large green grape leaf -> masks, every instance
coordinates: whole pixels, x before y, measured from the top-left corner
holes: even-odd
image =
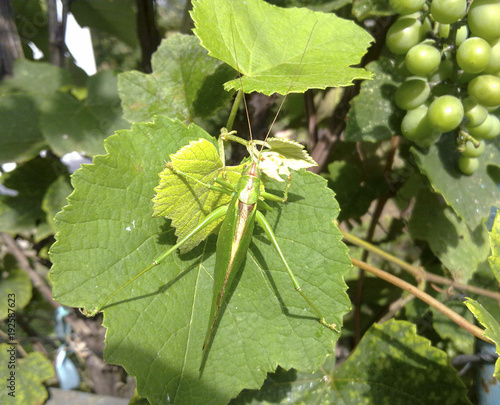
[[[484,152],[479,159],[479,169],[470,176],[463,175],[456,166],[459,153],[456,149],[453,133],[442,134],[438,141],[427,149],[421,150],[414,147],[411,150],[420,171],[427,176],[433,189],[444,197],[446,202],[471,229],[475,229],[489,214],[491,206],[500,206],[500,192],[497,186],[497,181],[490,176],[488,166],[500,166],[500,139],[496,138],[488,142]]]
[[[467,391],[445,353],[431,346],[428,340],[417,335],[415,325],[408,322],[391,320],[381,325],[374,324],[366,333],[360,343],[350,357],[336,369],[333,361],[327,361],[320,369],[313,373],[297,372],[293,370],[279,372],[267,381],[262,390],[242,393],[231,405],[244,404],[341,404],[345,405],[374,404],[409,405],[434,404],[470,404],[467,398]]]
[[[51,148],[56,154],[61,155],[75,151],[90,156],[104,152],[103,140],[116,130],[129,127],[128,123],[123,119],[117,88],[117,78],[113,71],[102,71],[88,78],[87,87],[88,94],[85,99],[81,100],[66,92],[56,92],[42,104],[41,128],[45,137]]]
[[[198,41],[194,36],[175,35],[163,41],[152,57],[153,74],[146,74],[136,71],[125,72],[119,75],[119,91],[125,118],[131,122],[144,122],[151,121],[155,115],[162,115],[192,122],[195,118],[209,116],[225,105],[231,95],[224,91],[222,86],[224,82],[235,77],[236,73],[230,67],[215,59],[208,56],[207,51],[200,46]]]
[[[372,75],[364,69],[351,67],[359,62],[373,38],[368,33],[351,21],[341,19],[334,14],[316,12],[303,8],[282,9],[268,4],[262,0],[237,0],[233,1],[217,0],[199,0],[193,3],[192,17],[195,23],[194,31],[210,55],[225,62],[243,74],[242,80],[233,80],[225,84],[226,90],[243,88],[246,93],[256,91],[269,95],[273,93],[303,92],[311,88],[323,89],[327,87],[348,86],[356,79],[369,79]]]
[[[10,353],[15,353],[16,345],[6,344],[2,343],[0,346],[0,364],[3,364],[0,368],[0,378],[2,382],[0,390],[0,398],[4,398],[4,403],[27,404],[43,404],[48,397],[48,393],[42,383],[47,380],[54,377],[54,369],[50,361],[45,358],[40,352],[35,352],[31,353],[25,358],[17,358],[14,363],[15,369],[8,367],[12,358]],[[9,379],[12,375],[14,371],[15,391],[10,389],[11,385]],[[13,348],[15,349],[9,352]]]
[[[0,320],[6,319],[9,313],[9,308],[15,312],[24,308],[29,302],[32,296],[32,286],[31,281],[27,273],[18,267],[16,259],[10,255],[6,255],[3,260],[3,265],[0,266],[0,297],[4,297],[6,301],[0,308]],[[13,301],[7,301],[9,294],[13,294],[15,297]]]
[[[334,373],[333,383],[336,390],[335,400],[349,404],[370,403],[377,404],[386,403],[407,405],[414,404],[471,404],[466,396],[467,391],[451,364],[445,352],[431,346],[431,341],[417,335],[415,325],[405,321],[390,320],[382,325],[374,324],[364,336],[354,352]]]
[[[137,46],[137,34],[136,23],[137,19],[136,15],[135,4],[134,0],[122,0],[118,2],[113,0],[79,0],[70,4],[70,11],[81,26],[87,26],[93,29],[97,29],[110,34],[114,35],[132,47]]]
[[[185,255],[174,254],[120,292],[104,308],[104,324],[107,328],[105,355],[106,361],[123,365],[130,374],[137,377],[139,394],[154,403],[203,404],[225,403],[244,388],[258,388],[268,373],[279,365],[308,370],[317,369],[331,352],[338,335],[320,324],[301,297],[294,289],[281,261],[262,230],[256,227],[246,260],[233,285],[228,304],[223,306],[221,319],[217,325],[204,369],[199,371],[212,294],[213,273],[216,237],[211,237]],[[89,312],[176,242],[174,231],[164,218],[153,218],[152,200],[165,159],[190,142],[203,138],[215,142],[195,124],[186,128],[182,123],[158,116],[154,123],[133,125],[131,131],[121,131],[106,140],[107,156],[96,156],[92,165],[85,166],[73,175],[74,191],[69,198],[69,205],[56,217],[57,241],[51,249],[53,290],[54,297],[65,305],[84,308]],[[327,321],[341,324],[343,315],[350,309],[342,275],[351,267],[346,247],[340,242],[341,234],[332,222],[338,214],[338,206],[324,180],[308,172],[295,173],[287,205],[274,204],[274,211],[264,213],[272,226],[285,256],[295,271],[303,290],[327,317]],[[280,194],[279,186],[270,185],[266,190]]]
[[[269,0],[268,3],[276,5],[280,7],[307,7],[316,11],[331,12],[340,9],[348,4],[352,4],[352,0]]]
[[[427,241],[431,249],[453,276],[454,280],[466,283],[472,276],[481,262],[485,261],[489,253],[488,234],[485,224],[481,223],[472,230],[456,215],[454,211],[441,200],[438,195],[423,189],[418,196],[409,224],[409,228],[413,238]]]
[[[465,304],[474,315],[481,324],[486,328],[483,335],[491,340],[495,343],[496,347],[496,353],[500,355],[500,324],[497,319],[490,314],[483,306],[476,301],[470,298],[465,301]],[[496,361],[495,365],[495,369],[494,376],[500,380],[500,356]]]
[[[39,222],[45,222],[46,216],[45,212],[41,208],[42,201],[47,190],[51,183],[57,179],[62,173],[67,173],[67,169],[58,159],[52,158],[42,158],[38,157],[22,164],[17,166],[13,171],[2,175],[0,178],[1,183],[7,187],[17,192],[16,196],[0,195],[0,231],[12,233],[27,232],[29,233],[34,232]]]
[[[345,135],[347,141],[356,142],[360,141],[377,142],[388,139],[395,134],[399,133],[400,124],[403,116],[403,112],[397,108],[394,102],[394,93],[404,78],[396,72],[393,61],[383,57],[368,64],[367,68],[375,74],[374,81],[366,81],[361,84],[360,93],[351,100],[351,108],[348,114]]]
[[[497,212],[490,235],[491,256],[489,258],[490,267],[497,280],[500,282],[500,211]]]

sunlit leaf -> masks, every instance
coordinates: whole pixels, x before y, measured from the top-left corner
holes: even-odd
[[[273,6],[261,0],[232,1],[218,0],[197,0],[193,6],[192,17],[195,23],[195,33],[211,56],[222,60],[243,74],[242,79],[228,82],[225,86],[226,90],[243,88],[246,93],[256,91],[269,95],[273,93],[303,92],[308,89],[351,85],[355,79],[369,79],[372,75],[364,69],[351,67],[359,62],[373,38],[364,30],[351,21],[341,19],[334,14],[314,12],[305,8],[296,8],[284,9]]]

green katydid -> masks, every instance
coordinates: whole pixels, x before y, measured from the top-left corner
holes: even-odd
[[[282,181],[280,174],[289,174],[288,168],[309,167],[316,163],[302,150],[300,144],[268,138],[271,128],[264,141],[251,140],[245,141],[235,136],[233,131],[223,130],[219,139],[219,155],[224,163],[224,140],[236,141],[245,145],[249,151],[250,157],[236,185],[227,180],[225,166],[211,183],[203,182],[177,167],[174,161],[175,154],[171,156],[172,162],[167,163],[166,171],[185,182],[200,185],[213,192],[232,196],[230,202],[215,209],[185,235],[173,246],[154,260],[150,265],[124,284],[109,296],[88,315],[93,316],[103,308],[114,296],[184,245],[204,229],[222,220],[217,243],[211,311],[204,341],[201,368],[205,362],[222,306],[227,299],[233,281],[246,256],[252,238],[255,221],[259,224],[276,250],[291,279],[293,285],[317,316],[320,323],[332,330],[337,331],[335,324],[327,323],[324,316],[302,290],[279,246],[271,226],[259,209],[271,209],[263,200],[286,202],[291,179],[287,180],[283,198],[262,190],[261,172],[277,180]],[[236,107],[243,98],[248,118],[248,111],[242,88],[240,90],[235,101]],[[233,107],[229,127],[237,109]],[[194,142],[180,150],[197,146]],[[159,193],[160,184],[155,190]],[[155,197],[155,204],[159,204]],[[277,113],[283,104],[284,98]],[[263,150],[265,146],[269,150]],[[156,216],[162,215],[156,212]]]

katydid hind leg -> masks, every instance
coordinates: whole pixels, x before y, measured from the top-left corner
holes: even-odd
[[[104,300],[103,302],[90,313],[85,313],[85,315],[90,317],[94,316],[115,296],[121,291],[140,277],[159,264],[196,234],[207,226],[225,215],[227,211],[227,206],[221,206],[207,215],[203,221],[198,225],[187,235],[174,245],[155,259],[151,264],[125,283]]]
[[[324,315],[320,311],[307,296],[303,291],[294,274],[288,264],[277,242],[276,237],[269,223],[263,215],[262,213],[258,212],[256,214],[256,220],[258,223],[264,230],[266,234],[275,248],[288,273],[295,288],[300,294],[303,298],[314,311],[317,314],[319,322],[323,325],[334,331],[339,333],[339,331],[334,323],[330,324],[326,322]]]

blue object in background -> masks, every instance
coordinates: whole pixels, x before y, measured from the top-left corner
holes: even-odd
[[[64,390],[71,390],[79,387],[81,381],[76,367],[72,361],[68,356],[68,350],[67,345],[64,343],[58,348],[55,365],[55,370],[60,384],[60,388]],[[70,309],[61,305],[55,312],[55,331],[58,339],[65,341],[72,331],[70,324],[66,322],[65,318],[71,313]]]
[[[55,311],[55,331],[58,339],[65,340],[67,336],[69,336],[71,332],[71,326],[64,319],[71,313],[70,309],[64,306],[59,306]]]
[[[77,370],[74,364],[68,356],[68,351],[64,343],[59,349],[56,357],[55,368],[60,385],[60,388],[64,390],[69,390],[74,389],[79,387],[81,381]]]
[[[478,403],[481,405],[500,405],[500,382],[493,376],[495,365],[494,363],[483,363],[478,367],[477,376],[478,381],[476,383],[478,398]],[[493,360],[495,357],[495,346],[478,339],[477,345],[478,353],[489,357],[490,355]]]

